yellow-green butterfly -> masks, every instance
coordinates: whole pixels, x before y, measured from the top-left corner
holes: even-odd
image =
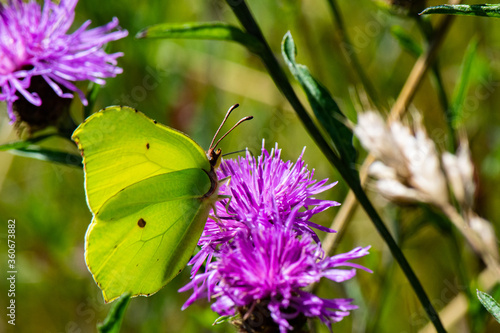
[[[76,129],[72,138],[77,144],[83,157],[87,203],[94,217],[86,233],[85,254],[86,263],[96,282],[102,290],[106,302],[112,301],[124,293],[129,293],[133,296],[153,294],[175,277],[187,263],[201,235],[210,210],[220,198],[218,194],[218,181],[215,170],[220,162],[221,149],[214,150],[221,139],[214,144],[215,136],[207,153],[185,134],[148,118],[143,113],[128,107],[112,106],[93,114]],[[228,112],[217,132],[216,136],[232,110],[239,105],[234,105]],[[251,117],[244,117],[234,127]]]

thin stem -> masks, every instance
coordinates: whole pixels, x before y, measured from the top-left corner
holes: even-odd
[[[355,194],[359,201],[374,224],[377,230],[388,246],[391,252],[403,271],[433,324],[438,332],[445,332],[437,314],[418,279],[409,264],[371,203],[362,188],[361,183],[356,173],[343,163],[323,137],[305,109],[300,102],[282,68],[272,52],[259,27],[244,0],[237,1],[231,0],[225,0],[229,5],[246,31],[258,39],[263,45],[262,51],[258,54],[266,67],[274,82],[293,107],[306,128],[310,135],[315,141],[330,162],[338,171]]]
[[[356,50],[349,37],[338,5],[335,0],[327,0],[333,17],[341,38],[341,43],[340,43],[348,62],[352,67],[358,76],[365,89],[368,96],[374,105],[380,110],[385,110],[389,109],[387,104],[381,101],[375,88],[366,74],[356,54]]]

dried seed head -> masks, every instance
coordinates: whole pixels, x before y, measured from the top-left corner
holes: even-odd
[[[400,177],[405,178],[409,175],[404,158],[404,156],[395,140],[391,129],[390,131],[384,120],[379,113],[370,111],[358,115],[358,124],[354,127],[354,132],[361,142],[361,143],[370,153],[390,167],[394,167]]]
[[[390,179],[397,180],[398,178],[397,174],[395,169],[384,164],[383,162],[379,161],[374,161],[370,166],[368,172],[370,175],[378,179]]]
[[[417,191],[400,183],[399,181],[391,179],[381,179],[376,182],[376,188],[379,193],[390,201],[401,204],[410,203],[421,201],[425,201],[425,198]]]
[[[424,194],[427,198],[427,202],[439,205],[448,203],[448,191],[445,177],[442,171],[439,158],[433,141],[429,139],[425,130],[419,120],[415,125],[415,135],[408,140],[406,146],[402,149],[409,163],[408,167],[412,176],[409,181],[410,185]]]
[[[417,113],[415,117],[414,128],[410,128],[397,121],[392,123],[389,128],[384,122],[381,116],[373,111],[358,115],[358,124],[354,130],[364,147],[372,153],[382,164],[375,164],[369,173],[384,182],[376,185],[377,189],[385,196],[391,200],[399,202],[420,201],[440,206],[448,202],[448,191],[445,177],[441,168],[440,160],[433,141],[429,139]]]

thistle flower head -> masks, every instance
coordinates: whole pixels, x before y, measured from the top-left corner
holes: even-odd
[[[251,326],[258,331],[265,331],[262,326],[257,330],[255,317],[267,316],[267,320],[262,321],[257,325],[266,325],[267,328],[274,327],[282,333],[297,327],[297,321],[302,322],[304,317],[317,317],[327,324],[339,321],[357,306],[351,304],[352,299],[322,299],[301,289],[325,277],[336,282],[341,282],[352,278],[356,273],[355,268],[364,268],[348,261],[368,254],[369,247],[355,249],[350,252],[326,258],[320,244],[313,243],[311,234],[305,232],[300,238],[292,228],[300,207],[296,206],[284,222],[277,209],[273,218],[274,223],[270,225],[255,225],[247,231],[239,230],[232,241],[232,246],[223,248],[217,255],[217,259],[208,265],[206,272],[196,275],[191,282],[179,291],[193,290],[193,294],[185,304],[184,308],[201,298],[215,299],[212,309],[221,315],[233,315],[239,312],[242,316],[240,326]]]
[[[116,67],[116,60],[123,53],[106,54],[103,49],[103,44],[125,37],[128,31],[114,30],[118,25],[118,21],[115,17],[111,22],[104,26],[87,30],[92,22],[88,21],[71,34],[66,34],[74,19],[74,11],[78,0],[61,0],[58,5],[50,0],[45,0],[43,8],[35,1],[10,0],[4,5],[0,4],[0,101],[6,101],[8,113],[12,122],[18,120],[13,107],[15,101],[24,102],[23,106],[32,105],[39,107],[49,99],[46,94],[50,92],[56,97],[65,98],[73,98],[72,92],[77,92],[83,104],[87,104],[84,94],[73,83],[77,81],[89,80],[99,84],[105,84],[104,78],[113,77],[122,72],[122,68]]]
[[[285,162],[281,160],[281,151],[277,145],[269,152],[265,149],[263,144],[261,155],[255,158],[248,151],[245,157],[239,157],[235,160],[229,159],[223,161],[217,173],[219,179],[228,178],[228,182],[220,188],[219,194],[229,195],[231,199],[222,200],[216,204],[218,221],[212,218],[208,219],[202,236],[198,244],[203,248],[189,263],[194,265],[191,273],[195,274],[206,258],[210,261],[212,254],[222,246],[228,246],[229,242],[240,230],[247,231],[257,226],[270,227],[274,222],[274,215],[278,214],[279,218],[285,220],[295,208],[300,207],[291,223],[291,228],[299,234],[308,234],[318,243],[319,239],[312,228],[328,232],[335,231],[309,221],[312,216],[330,207],[340,205],[334,201],[315,199],[313,196],[333,187],[337,182],[327,185],[327,178],[318,182],[314,178],[314,170],[309,171],[302,158],[303,152],[295,163],[289,161]]]

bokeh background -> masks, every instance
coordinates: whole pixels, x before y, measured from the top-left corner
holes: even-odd
[[[263,139],[268,150],[277,142],[285,159],[295,160],[306,145],[305,159],[319,180],[327,178],[340,184],[318,197],[341,202],[349,190],[315,145],[256,57],[239,45],[225,42],[182,40],[137,40],[133,36],[144,27],[159,23],[221,21],[238,24],[232,12],[223,0],[150,1],[146,2],[83,0],[77,5],[74,29],[90,18],[94,27],[109,22],[113,16],[119,17],[121,26],[129,31],[129,36],[110,45],[110,50],[125,52],[118,62],[125,71],[101,89],[95,109],[118,104],[135,107],[158,121],[186,132],[205,149],[230,104],[241,103],[232,120],[251,114],[255,119],[238,128],[220,146],[227,152],[248,148],[258,155]],[[14,332],[93,332],[97,323],[104,319],[110,306],[104,304],[99,290],[86,268],[83,255],[84,235],[91,218],[85,199],[82,170],[0,152],[0,213],[1,267],[5,267],[7,219],[16,219],[17,277],[17,323]],[[465,50],[473,38],[479,38],[479,49],[473,65],[473,73],[464,106],[466,132],[469,138],[479,184],[476,201],[478,213],[499,228],[500,212],[500,93],[500,20],[457,16],[437,56],[447,95],[451,95],[457,81]],[[317,292],[324,297],[353,297],[360,308],[332,328],[337,332],[418,332],[428,321],[407,281],[369,220],[359,209],[350,224],[337,252],[345,252],[356,246],[372,245],[371,254],[358,262],[373,270],[373,274],[360,271],[355,279],[341,285],[325,281]],[[283,35],[290,29],[298,48],[298,62],[306,64],[315,76],[328,87],[344,112],[355,122],[356,113],[371,107],[355,74],[340,47],[339,33],[325,0],[248,1],[250,6],[273,50],[281,61],[280,44]],[[453,231],[443,217],[426,207],[411,206],[399,211],[374,193],[370,194],[404,251],[436,308],[440,310],[458,293],[477,286],[475,281],[483,267],[467,245],[453,236]],[[371,0],[340,1],[339,5],[357,55],[381,99],[389,104],[394,102],[415,61],[414,57],[403,50],[391,33],[391,27],[399,25],[424,46],[422,35],[413,19],[387,11]],[[152,297],[132,299],[121,332],[234,332],[229,324],[211,326],[218,316],[210,310],[208,303],[199,302],[184,311],[179,310],[190,293],[176,293],[189,279],[187,270]],[[433,81],[427,75],[411,106],[423,112],[429,134],[442,149],[446,145],[446,124]],[[482,323],[472,323],[467,315],[450,332],[497,332],[500,328],[485,312]],[[9,124],[4,104],[0,104],[0,144],[18,139],[16,131]],[[60,139],[50,139],[43,146],[78,153],[74,144]],[[315,217],[315,222],[329,226],[339,208],[333,208]],[[4,310],[7,290],[6,278],[0,280],[0,305]],[[72,108],[76,121],[82,121],[81,102],[75,100]],[[0,332],[12,329],[2,317]],[[317,323],[317,332],[329,332],[326,327]],[[465,286],[458,273],[467,276],[469,284]],[[480,306],[474,304],[471,311],[482,312]],[[430,0],[428,6],[442,3]],[[306,99],[296,85],[300,98]],[[440,18],[431,17],[433,25]]]

